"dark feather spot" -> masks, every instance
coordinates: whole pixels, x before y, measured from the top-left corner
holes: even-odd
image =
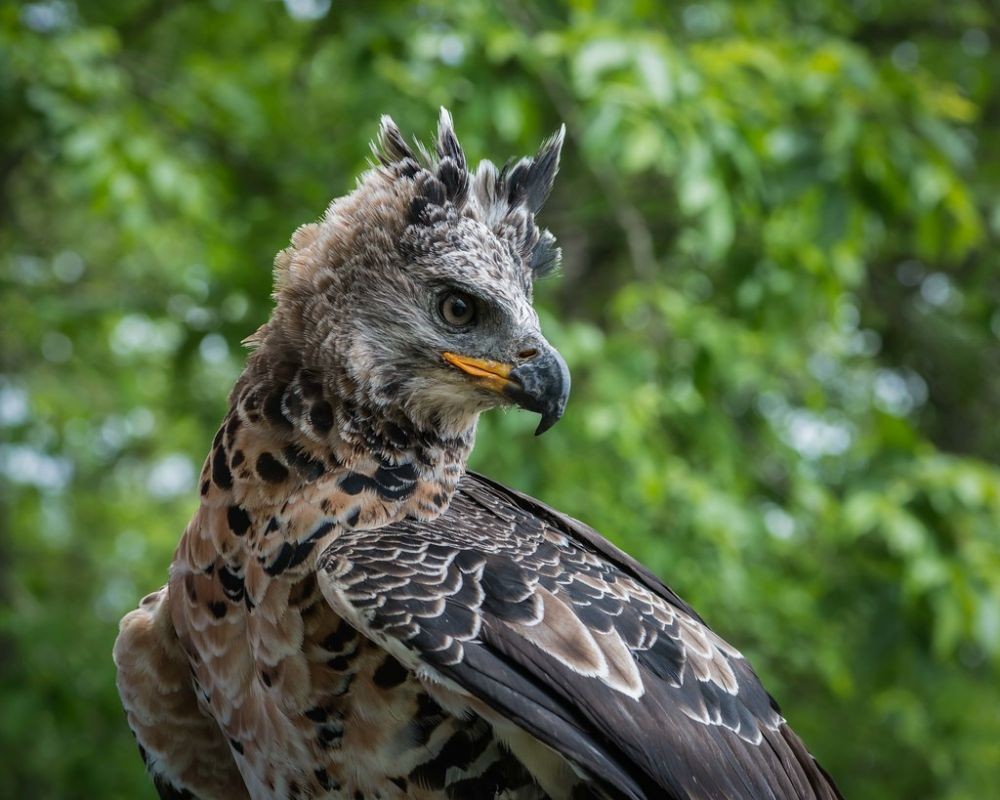
[[[329,716],[327,710],[318,706],[310,709],[303,713],[307,719],[318,723],[326,721]]]
[[[266,572],[272,576],[277,576],[287,569],[295,553],[295,546],[291,543],[287,542],[282,545],[277,556],[271,564],[266,568]]]
[[[286,417],[282,409],[282,399],[284,392],[284,388],[280,388],[270,394],[264,402],[263,411],[266,418],[274,425],[281,428],[289,429],[293,427],[292,423]]]
[[[245,459],[245,455],[242,450],[237,449],[234,453],[231,459],[231,466],[235,468],[239,466],[243,463]]]
[[[263,670],[260,674],[261,680],[264,685],[269,688],[272,686],[272,679],[269,673]]]
[[[294,552],[288,566],[289,568],[297,566],[306,559],[315,547],[315,541],[305,541],[295,546]]]
[[[208,604],[209,609],[215,618],[219,619],[223,618],[227,612],[227,603],[220,601],[213,601]]]
[[[218,571],[219,580],[228,599],[233,602],[237,602],[243,598],[244,592],[244,582],[242,577],[231,572],[226,566],[222,566]]]
[[[398,448],[404,448],[408,446],[410,442],[410,436],[403,428],[391,422],[385,423],[385,433],[391,443]]]
[[[343,477],[339,483],[340,488],[348,494],[355,495],[372,485],[371,479],[362,474],[352,472]]]
[[[409,673],[405,667],[393,656],[389,655],[374,672],[372,678],[375,685],[385,689],[392,688],[399,685],[405,681]]]
[[[229,526],[233,533],[238,536],[244,536],[252,523],[248,514],[241,506],[235,505],[231,505],[228,509],[227,514],[227,518]]]
[[[231,746],[233,750],[242,755],[244,753],[244,749],[242,743],[232,738],[229,740]]]
[[[269,452],[264,452],[258,456],[256,464],[256,470],[259,476],[266,481],[272,483],[279,483],[284,481],[288,476],[288,469],[278,461]]]
[[[331,430],[333,425],[333,411],[331,406],[326,400],[322,400],[312,405],[309,414],[310,423],[319,433],[326,434]]]
[[[322,643],[322,648],[328,651],[335,652],[341,651],[345,646],[353,641],[358,636],[357,632],[352,626],[345,622],[341,621],[336,631],[325,638]]]
[[[316,528],[310,535],[306,541],[314,541],[320,539],[332,530],[335,525],[333,521],[323,523]]]
[[[303,397],[311,399],[322,395],[322,386],[315,374],[305,370],[303,370],[300,374],[298,379],[301,393]]]
[[[201,495],[204,496],[208,494],[210,486],[210,480],[204,480],[201,485],[200,492]]]
[[[225,450],[220,446],[215,449],[213,453],[212,466],[212,478],[216,485],[222,489],[227,490],[232,487],[232,475],[227,464],[227,459]]]

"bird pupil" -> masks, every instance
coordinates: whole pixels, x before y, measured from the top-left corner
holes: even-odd
[[[439,307],[439,313],[447,323],[456,326],[467,326],[472,322],[475,315],[473,303],[467,297],[460,293],[451,293],[444,296]]]

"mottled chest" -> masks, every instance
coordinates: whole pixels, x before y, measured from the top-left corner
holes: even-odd
[[[287,575],[271,577],[262,596],[252,603],[229,566],[221,563],[200,573],[175,571],[171,587],[174,622],[192,665],[192,677],[203,711],[216,720],[227,739],[238,768],[252,798],[403,798],[490,797],[513,786],[535,795],[529,774],[497,743],[491,727],[479,717],[452,715],[396,660],[336,616],[325,601],[311,572],[297,579]]]

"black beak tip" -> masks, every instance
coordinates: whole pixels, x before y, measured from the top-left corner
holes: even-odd
[[[539,423],[535,430],[534,435],[536,436],[540,436],[554,426],[562,414],[547,413],[549,414],[543,414]]]
[[[551,350],[516,369],[510,375],[518,384],[508,395],[523,408],[541,414],[541,419],[535,431],[535,436],[540,436],[551,428],[562,416],[567,403],[570,387],[570,376],[568,368],[561,356],[555,350]]]

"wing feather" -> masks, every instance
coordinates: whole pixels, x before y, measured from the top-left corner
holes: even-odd
[[[464,478],[448,512],[432,522],[404,521],[377,531],[348,531],[330,545],[318,560],[319,582],[334,609],[419,674],[447,684],[548,745],[610,795],[632,798],[729,798],[749,800],[841,797],[834,786],[792,731],[746,661],[651,572],[580,522],[472,473]]]

